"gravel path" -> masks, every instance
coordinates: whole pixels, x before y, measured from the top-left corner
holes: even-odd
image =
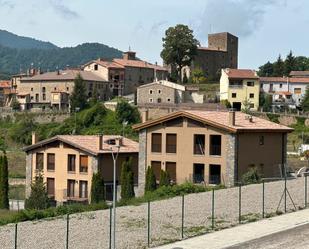
[[[70,221],[69,242],[70,248],[79,249],[85,249],[108,248],[109,242],[109,210],[98,211],[72,215]],[[23,222],[18,224],[18,249],[65,248],[66,236],[66,222],[65,217],[59,217],[53,219],[28,222]],[[177,197],[167,200],[159,201],[151,203],[151,246],[154,246],[181,239],[181,209],[182,197]],[[135,249],[147,247],[147,203],[139,206],[130,206],[117,208],[117,230],[116,237],[117,248],[130,248]],[[207,232],[211,229],[211,208],[212,192],[193,194],[185,196],[185,215],[184,224],[185,228],[184,235],[188,237]],[[215,191],[215,212],[216,228],[220,228],[232,226],[238,224],[239,206],[239,187],[234,188],[224,189]],[[262,211],[262,184],[245,186],[241,188],[242,204],[241,213],[245,222],[249,219],[253,219],[260,218]],[[265,213],[275,213],[284,188],[284,181],[265,183]],[[300,178],[295,180],[289,180],[287,184],[290,193],[297,208],[304,206],[304,178]],[[9,249],[14,248],[14,225],[0,226],[0,249]],[[290,212],[293,208],[292,202],[288,199],[287,203],[287,207]],[[282,203],[278,210],[284,211],[284,203]]]

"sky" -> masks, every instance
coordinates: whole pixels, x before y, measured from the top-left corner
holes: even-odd
[[[295,55],[309,56],[309,34],[308,30],[309,20],[309,0],[303,0],[169,0],[68,0],[0,0],[0,28],[17,34],[51,42],[61,47],[69,47],[88,42],[99,42],[124,51],[130,49],[136,51],[139,58],[152,62],[162,63],[160,56],[162,48],[162,38],[167,28],[181,23],[189,26],[194,32],[195,36],[203,46],[207,46],[207,33],[229,32],[239,37],[239,68],[247,68],[256,69],[268,61],[274,61],[280,53],[284,58],[291,49]]]

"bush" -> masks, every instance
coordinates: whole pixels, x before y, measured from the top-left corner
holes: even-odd
[[[161,169],[160,174],[159,188],[160,187],[165,186],[169,186],[170,182],[170,181],[169,177],[168,172],[165,171]]]
[[[219,102],[227,108],[230,109],[232,107],[230,102],[227,100],[222,100]]]
[[[242,179],[242,183],[245,184],[251,184],[260,182],[261,178],[261,176],[258,171],[256,167],[252,167],[254,168],[250,168],[244,175],[243,173]]]
[[[146,173],[146,177],[145,190],[146,194],[147,192],[151,192],[155,190],[156,188],[156,180],[154,172],[151,166],[148,166]]]
[[[94,173],[92,177],[91,194],[91,203],[99,203],[103,201],[105,201],[105,189],[104,180],[99,171],[98,173]]]
[[[131,164],[132,166],[132,158],[130,158],[129,161],[127,161],[123,162],[121,172],[121,198],[125,200],[133,198],[135,196],[134,189],[134,175],[132,171]]]
[[[116,110],[116,114],[118,121],[122,123],[124,122],[128,122],[128,124],[135,124],[140,122],[140,114],[137,108],[137,107],[130,105],[127,101],[123,100],[119,100],[117,104]]]

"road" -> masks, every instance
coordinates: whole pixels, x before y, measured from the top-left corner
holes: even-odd
[[[227,249],[278,249],[276,248],[285,249],[309,249],[309,224],[301,226],[288,230],[274,234],[270,235],[254,240],[237,245],[235,246],[225,248]]]

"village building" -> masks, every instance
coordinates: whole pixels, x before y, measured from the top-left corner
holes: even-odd
[[[68,69],[66,70],[60,70],[53,72],[48,72],[40,74],[37,74],[31,77],[25,77],[21,78],[17,88],[16,87],[17,94],[17,98],[21,104],[26,109],[39,108],[44,109],[67,110],[70,108],[69,97],[73,91],[74,87],[74,81],[79,74],[83,78],[86,89],[86,93],[89,98],[93,97],[93,95],[96,91],[96,97],[100,100],[107,100],[111,97],[109,90],[107,81],[96,74],[92,72],[78,70]]]
[[[205,95],[199,92],[199,87],[190,85],[182,85],[167,81],[162,80],[143,85],[137,88],[137,105],[152,104],[169,104],[192,103],[197,103],[201,104],[205,102]]]
[[[0,81],[0,107],[4,107],[9,105],[10,104],[12,99],[12,95],[14,91],[12,91],[11,86],[11,82],[9,81]]]
[[[153,167],[157,182],[160,178],[160,169],[167,170],[172,182],[179,184],[189,181],[194,183],[217,184],[232,186],[241,180],[242,175],[255,167],[263,177],[280,177],[286,161],[287,134],[294,129],[271,122],[267,120],[251,116],[241,112],[227,111],[204,111],[186,110],[169,114],[157,119],[149,120],[145,122],[134,126],[135,130],[139,131],[139,169],[145,172],[148,166]]]
[[[90,200],[92,178],[93,174],[99,172],[104,178],[106,193],[106,199],[111,201],[113,190],[113,165],[112,152],[116,155],[119,147],[119,152],[116,167],[117,176],[116,174],[117,186],[120,182],[121,167],[124,161],[132,160],[132,168],[134,175],[134,183],[137,196],[140,191],[137,187],[139,183],[138,160],[138,143],[134,141],[124,137],[113,135],[88,135],[84,136],[80,135],[61,135],[41,141],[36,141],[36,135],[33,133],[31,145],[23,149],[26,153],[26,196],[30,196],[30,185],[39,171],[42,172],[47,188],[48,196],[53,199],[58,203],[62,203],[70,201],[85,202],[89,202]]]
[[[119,96],[131,94],[135,93],[137,88],[141,85],[149,83],[155,80],[166,80],[168,76],[168,69],[164,67],[141,60],[136,57],[136,52],[129,51],[124,53],[122,59],[118,58],[114,59],[110,62],[100,59],[92,61],[86,64],[82,68],[86,71],[90,71],[94,72],[109,82],[110,89],[114,96]]]
[[[291,71],[289,75],[291,76],[289,77],[296,78],[309,78],[309,71]]]
[[[273,101],[273,105],[278,106],[288,106],[292,108],[299,107],[304,96],[308,85],[309,85],[309,77],[304,77],[292,76],[294,77],[261,77],[260,80],[261,88],[261,92],[271,95]],[[293,73],[295,75],[298,73]]]
[[[258,110],[259,106],[259,102],[260,86],[259,78],[257,74],[254,70],[244,69],[233,69],[227,68],[222,70],[220,81],[220,101],[227,100],[231,105],[231,107],[238,111],[244,109]]]

